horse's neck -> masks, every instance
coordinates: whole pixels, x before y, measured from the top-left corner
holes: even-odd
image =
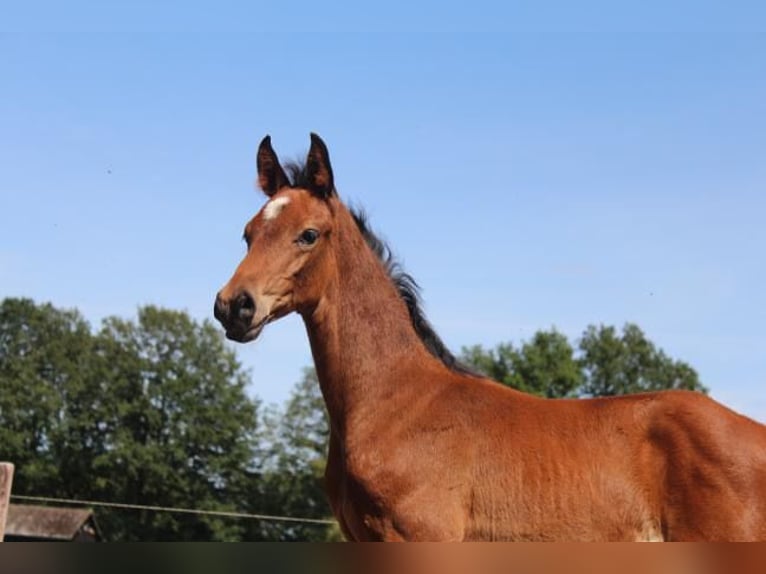
[[[348,420],[356,416],[362,417],[370,409],[379,409],[384,405],[391,405],[407,394],[397,373],[409,368],[416,373],[420,365],[437,361],[428,354],[413,327],[406,307],[381,263],[366,245],[350,216],[346,214],[348,219],[335,236],[335,273],[326,292],[316,307],[304,316],[318,377],[332,423],[337,431],[344,435]]]

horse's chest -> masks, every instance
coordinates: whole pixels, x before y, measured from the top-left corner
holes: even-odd
[[[381,512],[381,497],[371,485],[375,482],[364,475],[352,471],[347,458],[340,456],[342,449],[331,447],[325,477],[327,494],[334,514],[347,538],[354,540],[369,540],[381,537],[375,533],[383,528],[380,520]]]
[[[332,503],[336,516],[341,524],[346,536],[354,540],[380,540],[389,538],[388,534],[393,530],[386,504],[375,491],[367,486],[364,481],[349,473],[341,473],[335,489],[335,499]]]

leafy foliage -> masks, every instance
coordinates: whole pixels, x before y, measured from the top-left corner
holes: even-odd
[[[88,407],[71,405],[92,383],[90,375],[93,364],[93,343],[88,325],[76,311],[60,311],[48,304],[37,306],[29,299],[6,299],[0,306],[0,417],[0,459],[12,461],[16,464],[14,483],[16,492],[22,491],[29,485],[34,485],[44,492],[59,492],[62,483],[59,471],[58,456],[70,430],[76,433],[89,423],[81,420],[76,424],[69,418],[73,411],[83,413],[83,418],[89,418]],[[80,448],[95,453],[104,450],[95,437],[77,437]]]
[[[463,349],[462,360],[494,379],[516,389],[550,398],[604,396],[670,389],[683,389],[707,392],[694,369],[684,362],[673,360],[646,338],[640,327],[626,323],[620,335],[614,327],[588,326],[578,344],[579,357],[564,335],[554,330],[537,332],[531,341],[523,343],[519,350],[509,343],[500,344],[494,349],[486,350],[478,346]]]
[[[700,383],[697,373],[686,363],[672,359],[646,339],[644,334],[635,324],[626,324],[620,336],[614,327],[598,326],[590,326],[583,335],[579,346],[582,354],[580,362],[585,378],[582,394],[590,396],[602,396],[671,389],[682,389],[707,392],[706,388]]]
[[[99,352],[111,396],[116,397],[104,417],[113,448],[97,461],[97,466],[120,472],[109,481],[108,489],[117,487],[128,501],[156,500],[165,505],[216,510],[235,510],[231,496],[241,488],[245,470],[250,464],[254,447],[257,404],[248,399],[244,391],[248,379],[230,350],[225,349],[219,332],[208,321],[199,326],[184,313],[145,307],[139,310],[138,324],[114,318],[107,320],[98,336]],[[139,539],[209,539],[236,540],[240,534],[231,521],[176,515],[164,513],[133,516],[132,524],[122,526],[125,533],[135,533]]]
[[[323,479],[329,430],[329,421],[315,371],[311,368],[305,368],[303,378],[296,384],[284,409],[269,411],[264,418],[264,426],[267,432],[262,441],[265,451],[261,457],[261,464],[257,480],[253,480],[249,506],[253,512],[264,511],[274,514],[320,519],[331,519],[331,512],[324,492]],[[338,540],[340,535],[336,527],[321,524],[265,522],[257,525],[249,534],[248,539],[289,541],[294,540],[315,541]]]
[[[520,349],[515,349],[511,343],[500,344],[494,349],[486,351],[480,346],[471,347],[463,350],[462,360],[494,379],[518,390],[551,398],[573,396],[582,383],[582,373],[578,364],[574,357],[574,351],[565,336],[554,330],[537,332],[531,341],[523,343]]]
[[[106,500],[138,504],[234,511],[233,502],[244,487],[247,468],[252,464],[258,405],[244,394],[246,375],[211,323],[196,324],[185,313],[146,307],[139,310],[137,323],[110,317],[95,336],[76,312],[62,311],[27,300],[6,299],[0,309],[0,458],[15,461],[18,471],[14,487],[15,493]],[[98,520],[107,537],[116,540],[239,540],[242,526],[235,522],[188,514],[99,510]]]

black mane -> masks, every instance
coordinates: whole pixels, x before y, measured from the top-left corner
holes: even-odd
[[[429,352],[451,370],[464,374],[475,374],[470,368],[462,364],[458,360],[448,349],[426,318],[421,307],[420,289],[413,277],[404,271],[393,255],[388,245],[383,241],[370,229],[366,215],[362,210],[351,208],[350,212],[358,228],[367,244],[383,265],[407,308],[414,329]],[[285,167],[293,187],[308,187],[308,178],[305,165],[298,163],[288,163]]]
[[[451,370],[466,374],[474,374],[468,367],[460,363],[456,357],[451,353],[426,318],[421,307],[420,288],[414,278],[404,271],[393,255],[388,245],[372,232],[369,227],[366,215],[362,210],[350,209],[352,215],[367,244],[380,260],[406,306],[414,329],[429,352]]]

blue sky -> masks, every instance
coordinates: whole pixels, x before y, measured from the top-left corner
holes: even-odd
[[[552,325],[575,340],[589,324],[636,322],[665,352],[694,366],[717,399],[766,421],[766,273],[764,215],[766,208],[766,9],[755,4],[671,3],[581,3],[435,4],[321,5],[296,1],[263,5],[256,2],[19,3],[3,7],[0,46],[0,296],[25,296],[80,310],[95,326],[107,315],[133,316],[138,305],[149,303],[186,309],[199,319],[210,318],[214,295],[243,255],[242,226],[264,201],[253,185],[255,148],[267,132],[282,159],[300,157],[307,148],[309,131],[319,132],[328,144],[341,196],[364,208],[422,287],[427,313],[450,347],[521,340]],[[269,327],[257,342],[236,350],[253,374],[252,392],[268,402],[282,401],[311,358],[301,322],[294,316]]]

